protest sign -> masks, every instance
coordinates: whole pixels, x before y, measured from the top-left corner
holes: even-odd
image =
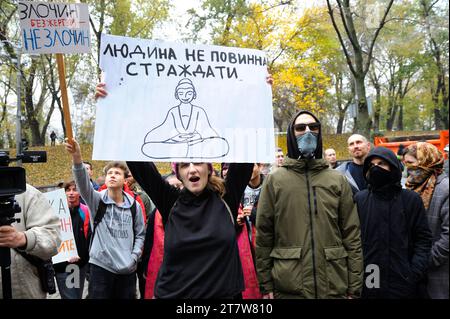
[[[100,62],[109,96],[98,101],[95,131],[93,156],[95,160],[185,161],[200,162],[273,162],[274,138],[271,87],[266,83],[267,63],[264,53],[258,50],[216,46],[196,45],[106,35],[102,35]]]
[[[65,76],[64,53],[89,53],[91,43],[90,38],[89,13],[87,4],[73,3],[74,4],[50,2],[52,3],[29,1],[18,1],[18,10],[24,51],[30,53],[56,53],[56,58],[57,62],[63,108],[64,120],[66,128],[66,135],[71,143],[73,137]]]
[[[54,211],[60,220],[61,230],[61,244],[58,250],[58,255],[51,257],[54,264],[70,260],[69,258],[78,256],[78,254],[72,228],[72,223],[69,209],[66,196],[64,189],[60,189],[51,192],[43,193],[49,201]]]
[[[18,1],[18,7],[23,47],[24,51],[30,53],[89,53],[91,44],[89,29],[89,14],[87,4],[73,3],[74,4],[58,3],[50,3],[30,1]]]

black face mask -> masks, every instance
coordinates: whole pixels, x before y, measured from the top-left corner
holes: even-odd
[[[389,171],[382,168],[378,166],[374,166],[369,169],[368,176],[368,181],[371,186],[375,189],[378,189],[385,185],[387,185],[391,183],[392,179],[392,172]]]

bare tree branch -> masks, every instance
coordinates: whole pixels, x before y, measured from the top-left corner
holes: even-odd
[[[273,5],[263,9],[264,10],[262,10],[256,13],[263,13],[280,6],[288,5],[292,4],[292,1],[290,0],[286,1],[280,1],[280,3],[276,4]]]
[[[379,24],[379,26],[376,30],[369,49],[368,53],[368,57],[365,65],[363,70],[364,74],[366,74],[370,66],[371,61],[374,47],[375,45],[376,40],[381,30],[385,24],[386,23],[385,21],[390,10],[392,6],[394,0],[390,0],[383,16]]]
[[[348,64],[351,72],[354,74],[356,73],[350,56],[347,50],[341,34],[335,20],[333,10],[330,3],[330,0],[327,0],[328,13],[329,13],[333,26],[337,34],[340,43],[345,55]]]
[[[336,1],[338,4],[339,9],[341,16],[341,20],[342,22],[347,35],[353,47],[353,48],[357,49],[360,47],[359,44],[354,36],[350,31],[347,23],[347,19],[346,14],[343,10],[342,5],[340,0],[336,0]],[[348,1],[346,4],[348,8],[348,10],[350,10]]]

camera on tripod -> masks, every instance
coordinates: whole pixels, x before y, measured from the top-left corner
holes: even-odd
[[[14,195],[26,192],[26,178],[25,169],[21,167],[8,167],[10,162],[20,160],[24,163],[31,163],[46,162],[46,151],[25,151],[15,157],[17,158],[10,158],[9,152],[0,149],[0,226],[8,226],[16,221],[19,222],[20,220],[15,218],[15,214],[20,212],[21,210],[20,206],[15,202]],[[11,288],[11,275],[10,271],[11,257],[9,248],[4,247],[0,247],[0,263],[3,295],[4,299],[11,299],[12,295]]]
[[[24,163],[39,163],[46,162],[47,157],[45,151],[24,151],[22,154],[18,154],[16,158],[10,158],[8,151],[0,150],[0,198],[8,197],[25,192],[26,188],[26,181],[25,170],[21,167],[8,167],[9,163],[20,160]]]
[[[0,150],[0,225],[11,225],[15,220],[14,215],[20,211],[20,207],[15,203],[14,196],[21,193],[25,192],[26,188],[26,178],[25,169],[21,167],[8,167],[10,162],[15,161],[22,160],[23,163],[31,163],[46,162],[46,151],[25,151],[17,156],[16,158],[10,158],[8,151]]]

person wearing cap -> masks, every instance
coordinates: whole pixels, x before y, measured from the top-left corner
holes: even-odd
[[[267,176],[261,191],[256,219],[256,261],[258,277],[263,298],[354,298],[359,296],[362,287],[363,267],[359,221],[355,206],[352,199],[352,191],[345,177],[340,173],[330,168],[327,161],[322,158],[322,137],[320,120],[309,111],[299,111],[288,125],[287,136],[288,153],[281,167]]]
[[[356,203],[361,224],[361,236],[363,244],[364,264],[369,271],[365,272],[365,283],[362,294],[362,298],[381,298],[385,299],[416,298],[423,297],[423,281],[426,275],[431,246],[431,234],[426,217],[424,206],[419,195],[412,191],[403,189],[400,183],[401,177],[401,167],[395,153],[384,147],[375,147],[364,160],[363,172],[368,184],[368,188],[356,194],[354,198]]]
[[[175,97],[179,102],[179,104],[171,108],[168,112],[163,122],[159,125],[151,130],[145,137],[142,149],[143,154],[154,159],[166,159],[168,153],[174,158],[188,158],[195,154],[202,154],[202,158],[209,159],[221,157],[227,154],[229,150],[228,142],[217,133],[211,125],[207,114],[204,108],[192,104],[192,101],[196,99],[197,93],[193,84],[190,79],[185,78],[180,80],[175,89]],[[177,148],[173,148],[174,144],[177,144]]]
[[[404,159],[407,169],[408,175],[406,183],[406,188],[414,191],[420,195],[427,211],[426,214],[432,234],[433,241],[431,251],[431,255],[427,280],[427,288],[430,298],[435,299],[449,299],[449,187],[449,180],[447,175],[443,171],[443,154],[432,144],[424,142],[419,142],[408,146],[404,154]]]

